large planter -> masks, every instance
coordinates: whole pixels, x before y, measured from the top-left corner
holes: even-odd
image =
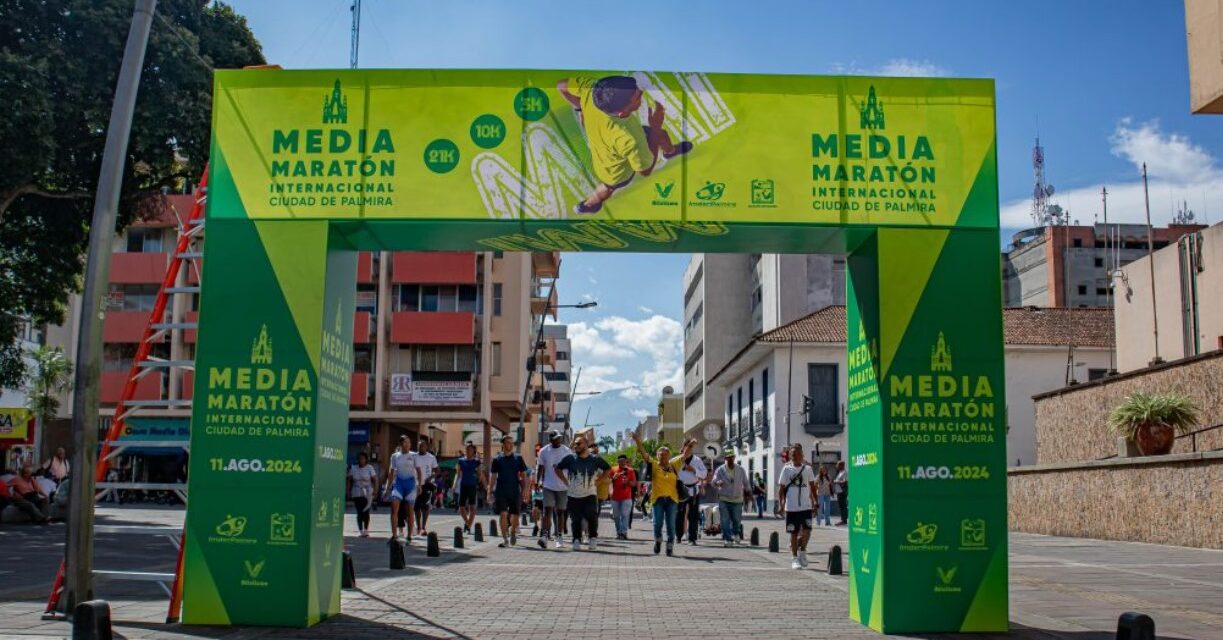
[[[1153,423],[1146,423],[1137,427],[1134,432],[1134,441],[1141,454],[1145,456],[1158,455],[1164,455],[1170,453],[1174,445],[1176,433],[1174,427],[1165,424]]]

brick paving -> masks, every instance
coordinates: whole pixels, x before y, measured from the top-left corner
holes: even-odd
[[[431,523],[442,539],[442,558],[427,558],[419,540],[409,549],[407,570],[387,569],[387,514],[376,513],[373,539],[347,538],[357,569],[359,590],[343,592],[342,615],[309,629],[211,628],[164,625],[166,601],[155,586],[104,581],[97,586],[98,596],[111,601],[117,635],[126,638],[174,639],[197,638],[488,638],[507,639],[639,637],[764,638],[875,638],[879,635],[847,619],[846,577],[824,574],[822,553],[833,544],[845,545],[844,529],[820,528],[812,539],[812,567],[805,571],[790,570],[788,553],[771,554],[762,548],[723,548],[719,540],[703,539],[699,546],[677,545],[677,557],[653,556],[645,522],[636,521],[632,542],[605,541],[596,553],[537,548],[531,536],[521,537],[518,549],[499,549],[492,537],[461,550],[451,548],[451,530],[458,520],[454,515],[435,516]],[[1117,615],[1129,609],[1154,616],[1161,638],[1205,640],[1223,638],[1223,551],[1011,534],[1012,634],[989,637],[1100,640],[1113,638]],[[29,580],[15,586],[10,572],[0,587],[0,638],[67,638],[70,624],[40,618],[46,587],[62,549],[62,529],[0,528],[0,567],[30,566]],[[99,553],[107,568],[151,568],[164,566],[165,543],[149,540],[138,555],[119,549]],[[181,524],[182,511],[105,508],[99,514],[113,522]],[[781,527],[779,520],[747,518],[747,527],[760,527],[762,544]],[[349,514],[348,531],[355,534],[355,522]],[[479,520],[486,527],[491,517],[483,514]]]

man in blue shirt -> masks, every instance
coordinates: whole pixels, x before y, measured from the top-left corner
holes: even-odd
[[[465,456],[459,459],[457,463],[458,478],[456,483],[459,494],[459,513],[464,523],[464,530],[469,535],[475,519],[477,498],[480,481],[480,470],[482,463],[476,452],[476,446],[472,444],[467,444]]]
[[[516,545],[520,506],[523,502],[527,467],[521,456],[514,452],[514,442],[512,436],[506,435],[501,439],[501,452],[491,465],[491,477],[488,501],[494,505],[495,510],[500,516],[503,541],[499,546],[504,548]]]

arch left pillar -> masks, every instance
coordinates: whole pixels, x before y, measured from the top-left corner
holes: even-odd
[[[307,626],[339,613],[345,467],[357,255],[326,221],[254,221],[212,218],[208,220],[196,359],[183,587],[183,621],[189,624]]]

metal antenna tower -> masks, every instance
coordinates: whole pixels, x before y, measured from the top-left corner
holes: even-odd
[[[360,27],[361,0],[353,0],[350,9],[352,13],[351,41],[350,58],[350,68],[354,69],[358,68]]]
[[[1182,201],[1181,205],[1172,220],[1172,224],[1179,225],[1190,225],[1195,224],[1196,217],[1193,211],[1188,208],[1187,201]]]
[[[1035,226],[1044,226],[1058,224],[1062,216],[1059,208],[1055,211],[1051,211],[1048,199],[1055,191],[1052,185],[1046,183],[1044,172],[1045,164],[1044,151],[1037,136],[1032,154],[1032,162],[1035,180],[1033,192],[1032,218]]]

